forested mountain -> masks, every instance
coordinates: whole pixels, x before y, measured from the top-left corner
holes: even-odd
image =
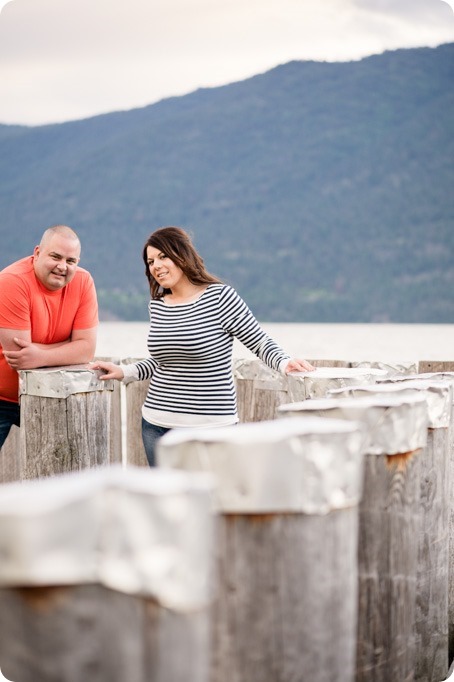
[[[146,320],[148,294],[141,255],[144,240],[157,227],[174,223],[191,231],[209,269],[236,287],[261,321],[328,322],[454,322],[454,43],[439,47],[399,50],[347,63],[291,62],[244,81],[164,100],[144,108],[108,114],[80,121],[36,127],[0,125],[0,213],[2,241],[0,268],[30,252],[45,228],[54,223],[68,223],[81,235],[83,249],[81,262],[95,277],[104,318]]]

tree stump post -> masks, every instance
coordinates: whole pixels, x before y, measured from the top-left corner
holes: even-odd
[[[243,359],[234,360],[233,370],[237,401],[238,415],[241,423],[264,421],[273,419],[278,406],[287,401],[287,377],[270,368],[258,359],[247,360]]]
[[[147,394],[149,383],[149,379],[140,381],[131,381],[125,385],[126,403],[126,465],[137,466],[149,467],[142,439],[142,430],[141,426],[142,418],[142,407]],[[121,361],[124,364],[131,364],[139,361],[141,358],[128,358]]]
[[[370,385],[387,376],[387,372],[382,369],[368,367],[362,368],[340,367],[320,367],[313,371],[309,372],[293,372],[288,375],[288,403],[317,398],[324,398],[330,390],[347,386],[358,385]]]
[[[449,432],[449,492],[448,496],[449,506],[449,584],[448,607],[449,645],[449,660],[450,666],[454,659],[454,402],[453,402],[450,421]],[[454,371],[438,371],[436,372],[428,372],[415,375],[413,379],[432,382],[433,381],[446,381],[453,387],[453,400],[454,398]],[[390,378],[391,382],[400,382],[403,378],[397,377]],[[443,365],[445,365],[449,363],[437,363]],[[454,363],[451,363],[452,368],[454,369]]]
[[[356,627],[358,503],[361,491],[363,457],[360,448],[363,435],[357,424],[322,419],[306,420],[287,419],[215,429],[171,431],[158,442],[159,467],[211,472],[217,476],[215,503],[219,511],[217,593],[212,615],[213,624],[211,682],[351,682],[354,678]]]
[[[110,462],[121,464],[123,459],[123,438],[122,415],[123,411],[122,406],[122,387],[121,382],[115,381],[108,387],[112,389],[110,423]],[[111,362],[118,364],[121,360],[116,357],[103,357],[99,356],[94,359]]]
[[[384,682],[413,680],[416,658],[415,638],[416,604],[416,588],[418,561],[418,542],[420,519],[420,489],[421,453],[427,442],[428,409],[424,396],[375,396],[363,398],[317,399],[281,406],[278,411],[280,416],[339,418],[359,421],[366,426],[364,445],[364,491],[359,507],[358,569],[359,573],[358,621],[356,669],[356,682]]]
[[[352,384],[374,383],[379,378],[387,377],[387,371],[374,368],[349,368],[347,362],[339,361],[332,361],[332,366],[327,366],[328,361],[310,361],[318,367],[314,371],[301,373],[294,372],[288,375],[283,375],[269,368],[259,360],[251,360],[237,359],[234,363],[234,376],[237,395],[238,412],[241,423],[271,420],[276,418],[276,411],[280,405],[305,399],[324,396],[329,389]]]
[[[118,460],[118,452],[111,453],[114,385],[110,382],[101,382],[96,372],[87,365],[76,365],[63,367],[19,371],[19,386],[21,413],[20,446],[21,455],[20,468],[22,479],[40,478],[73,471],[107,465]],[[115,419],[115,423],[122,422],[119,414]]]
[[[6,483],[20,480],[20,451],[19,428],[13,425],[8,436],[0,450],[0,483]]]
[[[449,382],[408,378],[390,383],[381,383],[371,387],[356,387],[331,391],[329,396],[338,397],[347,395],[360,396],[371,393],[401,395],[416,393],[423,394],[427,402],[429,419],[427,444],[422,453],[421,484],[420,496],[421,502],[421,523],[419,537],[416,612],[416,651],[415,682],[437,682],[446,679],[449,667],[448,617],[449,571],[449,517],[450,501],[448,496],[450,487],[449,444],[453,389]]]
[[[146,471],[115,466],[95,471],[85,471],[43,480],[4,485],[0,489],[0,667],[6,678],[20,682],[126,682],[209,682],[210,605],[213,597],[214,521],[211,505],[213,482],[210,477],[173,472]]]

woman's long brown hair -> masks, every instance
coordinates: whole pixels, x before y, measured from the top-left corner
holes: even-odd
[[[221,283],[220,279],[211,274],[206,270],[203,259],[197,252],[188,233],[181,228],[173,226],[158,228],[148,238],[143,249],[143,260],[145,264],[145,273],[148,280],[152,299],[158,299],[170,291],[162,288],[150,273],[147,254],[147,247],[150,246],[157,249],[174,262],[183,272],[192,284],[201,285],[215,283]]]

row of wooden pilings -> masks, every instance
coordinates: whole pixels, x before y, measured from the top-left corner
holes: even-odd
[[[120,386],[101,382],[88,367],[21,372],[21,427],[0,452],[0,608],[0,670],[14,682],[75,682],[88,679],[103,682],[365,682],[440,682],[447,678],[454,651],[454,434],[453,419],[454,363],[391,366],[321,361],[315,373],[282,377],[256,361],[238,361],[235,368],[240,417],[245,423],[235,428],[172,431],[159,443],[159,469],[136,468],[145,462],[140,439],[140,410],[146,385],[140,382],[126,386],[126,456],[122,455]]]

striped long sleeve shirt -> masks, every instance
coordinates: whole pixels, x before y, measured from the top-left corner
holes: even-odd
[[[279,371],[290,358],[262,329],[246,304],[232,287],[224,284],[210,284],[196,300],[185,303],[170,305],[160,298],[149,302],[150,326],[147,345],[151,357],[133,364],[126,375],[141,380],[149,378],[150,383],[143,410],[144,416],[156,414],[158,419],[152,421],[168,427],[182,422],[176,415],[198,415],[197,424],[203,423],[204,415],[211,424],[218,416],[221,423],[234,423],[237,419],[236,397],[232,372],[232,352],[234,336],[270,367]],[[175,419],[169,419],[169,413],[174,413]],[[160,415],[168,418],[159,419]]]

